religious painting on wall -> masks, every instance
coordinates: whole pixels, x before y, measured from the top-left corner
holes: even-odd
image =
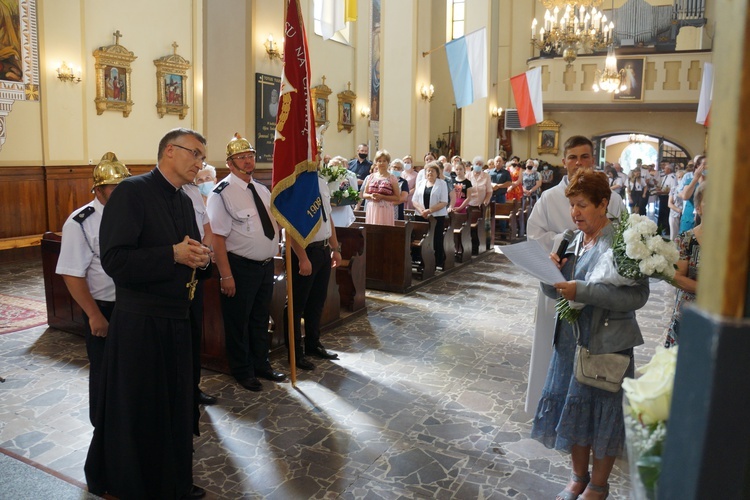
[[[256,115],[255,119],[256,141],[256,163],[271,163],[273,160],[273,154],[276,124],[279,102],[279,97],[281,82],[281,78],[277,76],[256,73]]]
[[[127,73],[124,67],[110,66],[106,65],[104,69],[105,81],[105,96],[107,100],[120,101],[126,102],[127,100],[126,75]]]
[[[0,149],[5,142],[6,118],[10,112],[15,101],[39,101],[39,65],[37,37],[36,0],[0,0]]]
[[[552,120],[543,120],[538,126],[538,141],[537,150],[539,154],[548,154],[557,155],[559,151],[559,132],[560,124]]]
[[[350,134],[354,126],[353,119],[353,108],[356,101],[356,94],[351,89],[351,82],[348,82],[348,86],[347,90],[337,94],[338,102],[338,131],[346,130]]]
[[[326,77],[322,76],[322,84],[311,88],[311,94],[314,105],[315,124],[318,126],[325,124],[328,120],[328,96],[333,92],[325,83]]]
[[[157,112],[160,118],[167,114],[177,114],[181,120],[186,116],[189,107],[187,104],[187,72],[191,66],[188,60],[177,54],[178,45],[175,41],[172,45],[173,49],[173,53],[153,61],[157,69],[156,77],[157,85]]]
[[[373,0],[371,3],[372,8],[371,19],[371,36],[370,59],[370,118],[371,122],[379,122],[380,84],[380,60],[381,6],[381,0]]]
[[[94,51],[96,79],[96,94],[95,103],[98,116],[108,110],[122,112],[124,117],[128,117],[133,107],[131,88],[131,63],[138,57],[119,43],[120,39],[123,35],[117,30],[112,34],[115,39],[115,44],[101,47]]]
[[[613,100],[620,101],[643,101],[644,67],[645,58],[618,58],[617,63],[617,71],[624,70],[623,84],[626,87],[617,94],[613,94]]]

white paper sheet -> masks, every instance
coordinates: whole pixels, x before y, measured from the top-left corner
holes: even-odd
[[[515,265],[538,279],[542,282],[551,285],[560,282],[566,281],[561,273],[554,263],[550,259],[549,254],[536,240],[529,240],[527,241],[501,247],[502,253]]]

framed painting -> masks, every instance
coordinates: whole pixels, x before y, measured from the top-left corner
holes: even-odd
[[[157,69],[156,73],[157,89],[157,102],[156,106],[159,117],[162,118],[166,114],[174,114],[178,115],[180,119],[184,119],[188,109],[186,91],[187,72],[190,67],[190,62],[176,53],[178,45],[175,41],[172,45],[173,49],[173,53],[153,61]]]
[[[560,124],[552,120],[545,120],[538,125],[538,142],[537,149],[539,154],[548,154],[557,155],[559,151],[559,134]]]
[[[36,0],[1,0],[0,17],[0,149],[6,140],[6,118],[11,111],[15,101],[40,101],[39,54],[37,39],[37,29]]]
[[[618,58],[617,63],[617,67],[618,71],[623,71],[623,83],[626,88],[617,94],[613,94],[613,100],[618,101],[629,101],[638,102],[643,100],[643,92],[644,74],[645,58],[641,57],[639,58]]]
[[[328,110],[329,96],[332,92],[330,88],[325,83],[326,77],[322,76],[322,84],[311,88],[311,94],[314,105],[315,124],[318,126],[322,125],[328,122],[328,116],[329,118]]]
[[[356,94],[351,89],[351,82],[348,82],[348,86],[347,90],[337,94],[338,100],[338,131],[346,130],[350,134],[354,126],[353,121],[353,110],[356,99]]]
[[[124,117],[129,116],[133,105],[131,90],[131,63],[138,57],[118,43],[121,33],[118,30],[112,34],[115,38],[115,44],[101,47],[94,51],[96,79],[96,96],[95,100],[97,115],[101,115],[104,111],[109,110],[122,112]]]

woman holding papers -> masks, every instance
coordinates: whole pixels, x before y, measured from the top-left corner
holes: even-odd
[[[606,498],[608,494],[608,478],[617,456],[622,452],[625,439],[622,406],[622,390],[611,392],[578,383],[574,373],[574,358],[577,344],[586,346],[593,355],[616,352],[631,356],[627,376],[633,376],[633,347],[642,344],[643,340],[635,316],[635,311],[645,305],[649,296],[648,279],[643,279],[633,286],[617,286],[599,282],[587,282],[586,277],[603,254],[611,248],[614,229],[607,217],[607,208],[612,193],[605,175],[586,169],[579,169],[571,179],[565,192],[569,202],[571,216],[578,230],[563,260],[553,252],[550,257],[560,268],[563,275],[569,280],[557,283],[553,286],[542,284],[542,291],[550,298],[562,297],[585,305],[574,325],[557,318],[554,330],[554,350],[542,396],[535,415],[531,436],[550,448],[570,452],[572,460],[572,476],[566,488],[557,495],[557,499],[570,500],[580,498],[593,499]],[[590,456],[593,452],[593,467],[589,470]]]

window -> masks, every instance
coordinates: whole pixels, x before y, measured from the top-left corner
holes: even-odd
[[[313,0],[313,16],[314,32],[316,35],[323,36],[322,23],[324,7],[324,0]],[[350,45],[350,31],[351,23],[346,21],[344,28],[336,32],[330,40],[338,42],[346,45]],[[342,11],[341,15],[343,15]]]
[[[464,36],[465,26],[465,0],[448,0],[449,38],[452,40]]]

